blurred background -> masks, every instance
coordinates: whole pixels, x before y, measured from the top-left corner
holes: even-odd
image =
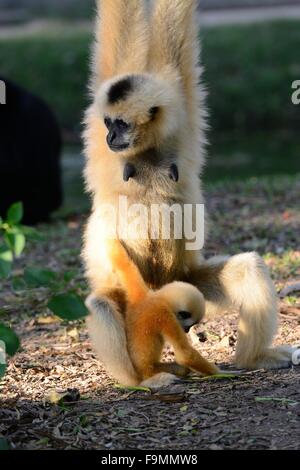
[[[221,182],[277,175],[294,175],[300,171],[300,107],[292,103],[292,83],[300,78],[300,0],[200,0],[199,5],[199,35],[202,41],[202,62],[205,68],[204,80],[209,91],[210,126],[210,145],[205,177],[207,186]],[[81,135],[83,114],[88,102],[87,86],[89,71],[89,54],[92,36],[95,0],[0,0],[0,77],[11,80],[44,100],[56,117],[62,134],[62,159],[64,202],[59,211],[60,216],[87,210],[89,205],[88,197],[84,195],[81,175],[84,161],[82,153]]]

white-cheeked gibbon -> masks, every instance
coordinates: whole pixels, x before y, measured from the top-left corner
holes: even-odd
[[[99,0],[91,86],[94,99],[86,114],[84,135],[87,160],[85,174],[87,188],[93,197],[93,210],[86,229],[83,255],[92,293],[86,302],[91,312],[88,322],[89,332],[95,348],[108,371],[118,381],[126,385],[138,384],[137,375],[129,355],[123,313],[126,308],[126,293],[117,278],[105,247],[107,232],[116,222],[109,211],[103,214],[103,203],[119,209],[119,196],[126,196],[129,205],[139,203],[149,208],[154,204],[171,206],[176,204],[204,204],[200,178],[205,158],[205,138],[206,122],[205,93],[200,81],[198,28],[196,22],[196,0],[154,0],[150,10],[142,0]],[[205,296],[207,314],[221,314],[233,308],[240,311],[238,342],[236,352],[236,365],[242,368],[277,368],[289,365],[292,351],[286,347],[272,347],[272,341],[276,332],[278,315],[276,293],[265,263],[256,253],[247,253],[231,257],[218,257],[206,260],[201,252],[186,251],[186,240],[139,237],[121,239],[122,243],[148,285],[157,290],[174,281],[188,282],[196,286]],[[135,178],[124,174],[124,167],[131,163],[136,170]],[[169,169],[175,163],[181,178],[170,178]]]

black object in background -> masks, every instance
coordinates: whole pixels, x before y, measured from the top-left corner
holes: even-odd
[[[62,205],[62,190],[60,161],[62,142],[59,126],[51,110],[42,100],[11,82],[0,77],[6,83],[6,104],[0,106],[0,214],[2,218],[11,204],[22,200],[24,207],[24,217],[23,222],[27,224],[33,224],[47,221],[51,213]]]

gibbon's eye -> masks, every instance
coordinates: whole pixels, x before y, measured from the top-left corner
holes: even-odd
[[[178,316],[179,320],[187,320],[191,318],[191,313],[186,311],[181,311],[177,313],[177,318]]]
[[[155,120],[153,119],[155,118],[159,111],[159,107],[152,107],[151,109],[150,107],[149,113],[151,120]]]
[[[127,123],[121,119],[116,119],[115,123],[119,129],[124,130],[124,131],[129,129],[131,127],[130,124]]]
[[[104,121],[105,125],[107,128],[107,129],[111,129],[110,128],[112,124],[112,120],[108,117],[105,117]]]

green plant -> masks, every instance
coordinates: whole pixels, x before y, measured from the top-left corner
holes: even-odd
[[[25,232],[25,228],[20,224],[23,217],[23,207],[22,203],[14,203],[9,209],[5,220],[0,219],[0,278],[8,278],[11,273],[14,259],[20,257],[25,247],[26,241]],[[0,378],[4,375],[6,368],[6,355],[13,356],[19,348],[20,344],[19,338],[12,329],[1,323],[0,324]]]
[[[34,229],[21,224],[23,216],[23,204],[19,202],[14,204],[10,207],[4,220],[0,218],[0,279],[7,281],[14,291],[19,291],[31,289],[45,288],[49,289],[49,294],[50,300],[48,304],[49,309],[57,316],[66,321],[74,321],[79,320],[87,316],[88,312],[81,297],[78,293],[79,289],[75,286],[70,287],[70,283],[74,282],[75,273],[69,272],[65,272],[60,274],[51,270],[27,266],[20,275],[15,275],[13,271],[13,265],[15,260],[21,257],[24,251],[27,239],[40,240],[42,236]],[[6,355],[12,357],[18,350],[20,346],[20,340],[14,331],[9,327],[0,322],[0,378],[4,376],[6,368]]]
[[[25,247],[26,241],[24,230],[20,223],[23,217],[23,207],[22,203],[16,203],[9,208],[6,219],[4,220],[0,219],[0,278],[6,278],[10,275],[12,268],[14,258],[20,257]]]

